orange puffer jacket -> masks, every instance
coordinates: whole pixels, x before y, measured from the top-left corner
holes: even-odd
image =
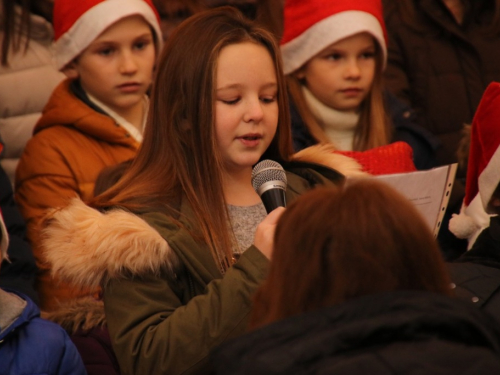
[[[78,196],[84,201],[92,197],[96,178],[104,167],[114,165],[134,157],[140,144],[127,131],[108,116],[97,112],[75,96],[70,89],[70,81],[65,79],[54,91],[45,108],[42,116],[34,129],[34,135],[27,143],[16,172],[16,200],[28,226],[28,235],[40,270],[37,285],[42,309],[50,310],[56,307],[57,300],[63,301],[81,294],[77,290],[61,283],[50,275],[50,269],[45,263],[39,244],[39,224],[47,209],[65,206],[70,198]]]

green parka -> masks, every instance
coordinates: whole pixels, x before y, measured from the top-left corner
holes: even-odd
[[[126,211],[117,209],[102,213],[87,206],[76,198],[68,207],[56,213],[46,235],[47,257],[53,266],[53,270],[64,280],[85,287],[103,286],[105,312],[113,346],[123,374],[207,374],[210,368],[208,360],[210,351],[223,342],[245,332],[250,309],[252,295],[267,274],[268,260],[257,248],[251,246],[223,276],[206,245],[193,238],[187,229],[177,226],[170,217],[160,212],[149,212],[138,216]],[[317,185],[331,185],[343,182],[343,175],[329,168],[298,163],[291,163],[286,166],[288,182],[286,197],[288,203],[305,191]],[[189,219],[192,215],[190,206],[183,200],[180,204],[181,217]],[[187,219],[180,219],[182,224],[187,225]]]

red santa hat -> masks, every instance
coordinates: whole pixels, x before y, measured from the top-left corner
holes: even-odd
[[[54,27],[56,63],[59,70],[61,70],[84,50],[107,28],[119,20],[132,15],[141,15],[150,25],[155,33],[157,54],[161,48],[162,42],[162,35],[159,23],[159,14],[150,0],[55,0],[54,4],[53,21]]]
[[[281,49],[285,74],[292,73],[325,48],[332,44],[345,38],[363,32],[368,32],[373,36],[380,46],[383,55],[384,67],[387,59],[387,48],[386,44],[387,36],[383,16],[381,0],[286,0],[284,10],[284,31],[281,43]]]
[[[489,205],[493,194],[500,181],[500,83],[494,82],[489,84],[482,97],[472,122],[465,195],[460,215],[455,215],[450,219],[449,230],[459,238],[470,238],[483,226],[474,218],[494,213]],[[483,214],[475,211],[483,209]]]

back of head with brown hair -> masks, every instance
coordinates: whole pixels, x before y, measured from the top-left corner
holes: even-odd
[[[372,179],[361,179],[348,182],[345,187],[329,188],[319,188],[305,194],[289,206],[279,221],[275,236],[275,248],[268,277],[256,294],[251,326],[255,328],[294,315],[347,301],[354,298],[379,292],[401,290],[424,290],[450,295],[449,278],[437,244],[427,224],[411,202],[387,185]]]
[[[0,64],[3,66],[9,66],[9,57],[11,53],[24,53],[28,48],[30,41],[30,33],[32,29],[32,23],[31,14],[39,15],[50,21],[52,17],[53,0],[2,0],[0,6],[0,28],[3,34],[1,43]],[[19,13],[16,9],[16,6],[19,6]]]
[[[16,2],[12,0],[3,0],[1,5],[2,9],[0,13],[0,22],[2,26],[3,35],[2,39],[1,56],[1,65],[8,66],[8,62],[9,52],[19,52],[22,46],[26,50],[29,43],[29,37],[25,38],[24,45],[22,35],[29,35],[31,25],[30,22],[30,12],[33,1],[29,0],[25,0],[19,3],[21,7],[21,11],[20,15],[16,14]]]

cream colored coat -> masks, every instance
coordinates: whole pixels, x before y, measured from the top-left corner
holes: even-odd
[[[32,134],[33,129],[51,93],[56,86],[65,76],[58,71],[53,64],[51,54],[51,45],[53,38],[52,25],[40,16],[32,15],[30,20],[31,24],[30,43],[26,52],[9,53],[9,66],[0,66],[0,135],[5,146],[0,162],[13,184],[16,167],[25,145]],[[3,39],[3,31],[0,30],[0,39]]]

